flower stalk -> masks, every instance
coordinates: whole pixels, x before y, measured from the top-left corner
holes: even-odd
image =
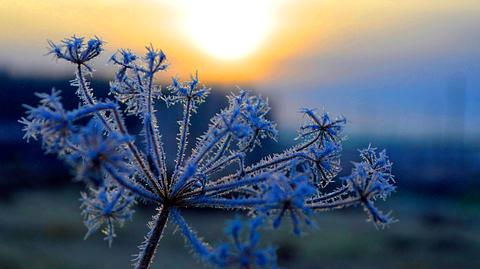
[[[36,95],[41,99],[37,107],[27,106],[26,116],[19,121],[24,125],[25,139],[39,139],[47,153],[56,154],[71,167],[76,179],[85,183],[86,191],[81,194],[81,208],[88,235],[101,229],[110,245],[116,236],[115,229],[133,217],[133,208],[139,200],[157,209],[135,263],[135,269],[150,269],[158,246],[169,220],[176,225],[195,254],[204,262],[220,268],[276,268],[275,248],[260,244],[260,229],[268,227],[278,228],[287,218],[295,234],[299,235],[313,223],[312,217],[315,213],[360,205],[374,225],[383,228],[396,220],[378,209],[375,203],[378,199],[386,199],[395,189],[395,179],[391,172],[393,166],[386,153],[370,146],[360,151],[360,161],[355,163],[350,176],[339,178],[344,125],[347,121],[342,117],[331,117],[329,113],[306,109],[300,110],[305,119],[298,131],[297,143],[284,151],[265,156],[259,162],[252,162],[249,158],[253,149],[267,139],[276,140],[278,133],[276,126],[269,115],[270,109],[267,98],[242,90],[227,96],[228,105],[212,117],[206,131],[193,146],[189,146],[192,117],[210,94],[210,89],[200,85],[197,71],[189,81],[182,82],[175,77],[165,91],[155,83],[154,77],[168,66],[165,53],[150,46],[142,58],[127,50],[120,50],[111,57],[111,62],[118,68],[110,87],[110,94],[115,100],[98,100],[85,77],[94,71],[89,62],[103,52],[103,41],[96,37],[87,41],[83,38],[74,36],[63,40],[58,44],[49,41],[52,55],[75,65],[75,78],[72,83],[80,100],[79,109],[68,110],[63,107],[59,90]],[[198,235],[181,215],[184,208],[209,208],[246,213],[253,218],[246,222],[237,219],[230,222],[225,231],[232,244],[211,246]],[[183,110],[179,118],[178,146],[172,171],[168,171],[165,153],[157,119],[156,107],[163,104],[168,107],[180,104]],[[125,115],[137,118],[144,130],[136,134],[130,134],[123,121]],[[140,145],[135,136],[142,136]]]

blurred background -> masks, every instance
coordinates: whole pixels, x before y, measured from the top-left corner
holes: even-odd
[[[89,37],[96,35],[108,42],[103,56],[96,60],[92,85],[98,95],[105,96],[114,71],[107,59],[119,48],[130,48],[140,55],[149,43],[164,50],[171,64],[170,69],[157,80],[165,86],[175,74],[184,79],[197,70],[201,81],[214,91],[194,119],[193,134],[198,135],[206,129],[208,119],[225,105],[225,95],[239,87],[252,90],[268,97],[281,134],[278,143],[266,142],[258,154],[277,152],[292,144],[301,116],[297,111],[303,107],[324,109],[335,115],[344,115],[348,120],[343,157],[343,174],[349,173],[352,161],[358,160],[357,149],[371,144],[388,150],[399,185],[397,193],[382,206],[391,210],[400,221],[386,230],[378,231],[366,222],[360,208],[321,215],[317,220],[318,228],[299,238],[290,233],[288,225],[279,232],[267,231],[264,237],[271,238],[279,248],[280,266],[287,268],[480,268],[480,104],[480,3],[475,0],[336,0],[278,0],[212,0],[196,1],[136,0],[64,1],[0,0],[0,269],[35,268],[129,268],[129,261],[146,232],[145,224],[150,218],[153,208],[139,207],[133,221],[118,231],[118,238],[110,249],[99,233],[85,242],[78,201],[81,185],[72,183],[69,171],[54,156],[44,155],[38,143],[22,141],[21,125],[17,121],[24,113],[23,103],[36,104],[35,92],[50,91],[51,87],[62,90],[65,102],[70,109],[76,106],[75,89],[68,84],[73,77],[73,67],[46,56],[47,38],[56,41],[74,34]],[[153,268],[204,268],[184,246],[183,239],[170,228],[161,244]],[[192,211],[188,216],[202,235],[214,243],[223,238],[219,232],[228,216],[214,211]],[[159,116],[169,156],[175,152],[176,118],[181,116],[177,109],[167,110],[159,103]],[[133,129],[138,122],[131,117],[127,122]]]

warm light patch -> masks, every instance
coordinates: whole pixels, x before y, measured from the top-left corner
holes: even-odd
[[[242,58],[254,52],[267,38],[272,28],[274,20],[273,16],[274,6],[273,0],[207,0],[203,1],[189,0],[180,2],[180,7],[183,13],[183,19],[181,26],[190,40],[207,53],[215,57],[226,60],[230,60]]]

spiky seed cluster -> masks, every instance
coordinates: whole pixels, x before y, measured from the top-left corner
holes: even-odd
[[[38,107],[24,106],[28,109],[26,117],[21,119],[20,122],[25,125],[24,129],[25,133],[24,137],[27,141],[31,138],[35,139],[42,138],[42,144],[47,152],[55,152],[64,147],[66,140],[70,135],[71,130],[74,129],[72,115],[66,112],[61,101],[60,92],[54,89],[53,88],[51,94],[41,93],[36,94],[40,99],[40,104]]]
[[[395,180],[391,173],[392,164],[389,159],[384,150],[379,153],[376,152],[376,148],[368,147],[369,148],[359,151],[363,161],[358,163],[354,163],[354,167],[350,176],[343,178],[347,183],[349,188],[361,203],[364,209],[367,213],[369,217],[369,221],[373,222],[377,226],[383,227],[395,221],[389,214],[385,214],[374,205],[373,201],[379,198],[385,200],[391,193],[395,191]]]
[[[232,266],[243,269],[252,268],[276,268],[276,257],[275,248],[270,246],[263,248],[260,245],[260,234],[258,230],[264,223],[263,217],[255,217],[248,221],[243,221],[237,216],[235,219],[228,222],[224,232],[230,238],[230,242],[221,244],[217,247],[213,248],[199,238],[188,225],[183,217],[175,209],[172,213],[174,221],[178,226],[185,238],[199,258],[208,263],[221,268]]]
[[[88,231],[84,238],[86,238],[103,226],[105,226],[102,230],[110,247],[116,235],[115,232],[114,224],[117,223],[121,226],[128,220],[132,218],[134,212],[131,208],[135,203],[135,198],[131,195],[123,188],[119,188],[115,186],[109,187],[105,186],[99,189],[90,189],[88,193],[81,193],[81,204],[82,214],[84,217],[84,223],[88,229]]]
[[[222,267],[224,267],[230,264],[238,265],[242,268],[249,268],[252,264],[260,268],[276,268],[276,257],[275,248],[273,247],[260,248],[260,236],[258,229],[263,225],[263,218],[254,218],[247,222],[242,222],[238,217],[229,222],[225,230],[225,234],[230,238],[230,244],[226,243],[218,247],[213,251],[212,260]]]
[[[129,173],[128,160],[130,157],[128,151],[125,151],[124,144],[131,140],[129,136],[113,133],[109,136],[105,136],[99,122],[95,120],[91,120],[85,127],[80,130],[76,136],[72,137],[72,151],[67,160],[77,169],[75,172],[79,180],[89,181],[97,186],[102,186],[106,184],[104,182],[105,174],[102,172],[110,170],[119,173]]]
[[[265,206],[261,210],[273,216],[273,227],[278,229],[284,216],[289,213],[294,233],[298,235],[301,233],[300,227],[301,219],[308,225],[312,223],[310,218],[313,212],[307,205],[305,201],[316,194],[316,188],[309,181],[307,174],[297,174],[294,167],[289,172],[288,177],[283,174],[273,174],[271,179],[266,183],[265,189],[263,192],[263,197],[265,201]]]
[[[60,44],[56,44],[51,41],[48,42],[50,47],[50,53],[54,55],[56,58],[65,60],[75,64],[82,65],[88,69],[89,71],[93,71],[91,67],[86,63],[89,61],[98,56],[103,50],[104,42],[97,37],[88,40],[85,44],[84,37],[79,37],[73,36],[70,38],[63,39]]]
[[[248,154],[266,138],[276,139],[278,133],[275,124],[268,116],[270,108],[266,99],[243,90],[228,96],[228,105],[211,119],[207,130],[197,141],[193,147],[189,147],[191,119],[211,91],[199,83],[198,72],[185,83],[174,77],[166,92],[155,84],[154,76],[168,67],[165,54],[149,45],[143,57],[136,56],[129,50],[121,50],[111,57],[111,61],[118,69],[110,87],[110,93],[117,102],[97,100],[86,76],[94,71],[88,63],[103,51],[103,42],[96,37],[88,41],[75,36],[58,43],[50,42],[51,54],[76,66],[75,78],[71,84],[77,88],[80,104],[78,109],[68,110],[63,107],[59,91],[53,90],[51,94],[37,94],[41,100],[37,107],[27,106],[27,115],[19,121],[24,124],[25,138],[40,139],[47,152],[55,153],[73,167],[76,178],[85,182],[88,190],[82,194],[82,211],[89,234],[102,228],[110,244],[115,235],[114,223],[122,224],[132,216],[134,200],[140,200],[155,204],[160,212],[154,218],[135,264],[136,268],[149,268],[169,215],[195,251],[204,261],[220,267],[261,268],[275,268],[275,254],[273,248],[263,249],[259,243],[259,229],[270,223],[277,229],[285,216],[289,216],[295,233],[300,234],[304,223],[311,225],[314,212],[336,209],[361,204],[376,227],[382,227],[392,222],[392,218],[378,210],[374,203],[377,198],[385,199],[394,189],[394,179],[391,173],[391,163],[383,150],[379,154],[372,146],[360,151],[361,162],[355,163],[351,175],[339,180],[342,133],[346,121],[343,117],[333,118],[327,113],[308,109],[301,110],[306,120],[298,130],[298,144],[280,153],[266,156],[260,161],[247,166],[245,162]],[[233,244],[212,247],[198,237],[182,216],[181,211],[185,207],[245,210],[255,217],[248,223],[248,231],[241,232],[243,225],[237,220],[233,221],[227,230]],[[183,114],[179,121],[178,146],[174,169],[168,173],[162,138],[159,132],[156,108],[159,102],[182,106]],[[123,113],[137,117],[142,124],[141,139],[129,134],[123,120]]]
[[[114,96],[117,100],[125,104],[125,112],[129,115],[145,116],[146,112],[154,113],[154,110],[150,111],[149,100],[161,99],[161,89],[158,85],[153,85],[153,76],[154,74],[167,68],[166,57],[162,50],[158,51],[151,46],[146,48],[146,55],[142,58],[137,56],[129,50],[121,50],[110,58],[112,63],[119,66],[115,76],[115,80],[110,83],[110,94]],[[150,87],[151,91],[144,91],[143,87]],[[142,73],[143,76],[137,78],[137,73]]]

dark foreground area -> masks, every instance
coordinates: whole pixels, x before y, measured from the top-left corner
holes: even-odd
[[[317,220],[317,228],[311,229],[303,237],[296,237],[290,232],[289,225],[283,225],[279,231],[266,230],[263,234],[263,238],[273,238],[273,243],[278,246],[279,265],[283,268],[316,269],[321,268],[458,268],[480,268],[480,200],[469,198],[459,198],[443,199],[408,196],[404,192],[401,196],[397,195],[388,201],[388,205],[400,221],[387,229],[378,231],[370,224],[365,222],[365,216],[359,207],[340,212],[319,214]],[[0,201],[0,269],[74,269],[87,268],[91,269],[128,268],[133,254],[137,251],[136,247],[146,233],[145,223],[150,219],[151,208],[139,208],[136,213],[132,222],[127,223],[124,228],[118,230],[118,236],[110,249],[100,234],[96,234],[87,240],[83,240],[85,229],[81,223],[77,190],[71,189],[60,189],[49,191],[32,191],[16,193],[8,200]],[[153,268],[207,268],[190,255],[190,251],[179,233],[173,233],[174,227],[170,225],[165,236],[160,244]],[[219,242],[223,237],[221,231],[228,216],[212,211],[195,211],[186,216],[198,232],[211,242]],[[470,197],[479,197],[477,193]]]

